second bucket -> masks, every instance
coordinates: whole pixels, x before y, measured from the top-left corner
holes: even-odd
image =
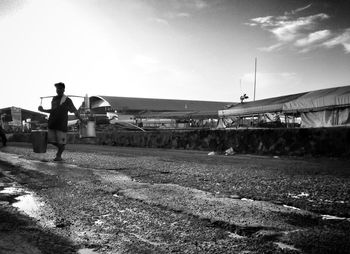
[[[96,121],[87,121],[86,125],[80,124],[79,127],[79,137],[82,138],[92,138],[96,137],[95,122]]]

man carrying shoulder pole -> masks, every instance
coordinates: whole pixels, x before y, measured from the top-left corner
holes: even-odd
[[[41,106],[38,107],[38,110],[50,114],[48,121],[48,142],[56,146],[57,148],[57,153],[54,161],[62,161],[62,154],[65,148],[65,145],[67,141],[68,121],[68,112],[74,113],[77,118],[84,124],[84,122],[76,108],[73,103],[71,99],[64,94],[65,90],[65,84],[61,82],[55,84],[57,96],[53,97],[51,104],[51,109],[45,109]]]

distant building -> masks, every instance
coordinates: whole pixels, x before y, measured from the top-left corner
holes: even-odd
[[[214,123],[218,120],[218,110],[226,108],[237,103],[230,102],[205,101],[189,100],[164,99],[144,98],[124,97],[104,96],[90,96],[90,105],[92,113],[96,115],[104,115],[115,116],[115,119],[110,122],[115,123],[126,123],[141,126],[145,128],[150,127],[172,127],[202,127]]]
[[[28,131],[34,128],[35,128],[41,124],[45,124],[47,122],[46,117],[48,117],[44,114],[12,106],[13,107],[9,107],[0,109],[1,123],[5,131],[9,132]]]

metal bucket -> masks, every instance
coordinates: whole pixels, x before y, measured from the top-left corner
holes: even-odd
[[[91,138],[96,137],[95,122],[96,121],[87,121],[86,125],[82,124],[79,125],[79,137],[82,138]]]
[[[48,132],[45,130],[32,130],[31,133],[31,139],[33,147],[33,151],[36,153],[46,153],[47,147],[47,140]]]

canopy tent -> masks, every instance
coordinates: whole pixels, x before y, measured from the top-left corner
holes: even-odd
[[[303,112],[318,111],[337,108],[348,107],[350,106],[350,86],[345,86],[341,87],[338,87],[319,90],[309,92],[293,100],[284,103],[283,108],[284,113],[298,113]]]
[[[270,113],[277,112],[281,112],[283,107],[284,103],[295,99],[307,93],[298,93],[300,94],[295,94],[277,97],[260,100],[250,102],[246,102],[234,105],[234,106],[228,109],[218,111],[219,117],[234,116],[252,115],[257,114]]]
[[[305,112],[301,113],[301,127],[321,127],[344,126],[349,126],[350,124],[350,108],[334,108],[336,109],[329,110],[315,111]]]
[[[268,113],[279,113],[286,116],[296,115],[301,117],[301,127],[325,127],[350,125],[350,86],[344,86],[342,87],[337,87],[290,95],[237,104],[230,108],[218,112],[220,118],[249,117],[259,115],[265,115]]]
[[[350,125],[350,86],[344,86],[342,87],[338,87],[319,90],[310,92],[294,100],[287,102],[283,105],[283,111],[286,113],[301,113],[301,127],[324,127],[339,126]]]

